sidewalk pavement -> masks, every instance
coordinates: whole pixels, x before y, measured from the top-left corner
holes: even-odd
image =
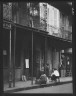
[[[11,88],[9,88],[9,84],[4,84],[4,93],[9,93],[19,91],[32,89],[36,88],[34,89],[42,87],[38,84],[35,84],[35,80],[33,81],[33,85],[31,84],[31,80],[27,81],[19,81],[15,83],[15,87],[13,87],[13,83]],[[48,86],[53,86],[63,84],[72,82],[72,77],[61,77],[60,80],[60,82],[56,84],[54,82],[50,82],[46,84],[46,88]]]

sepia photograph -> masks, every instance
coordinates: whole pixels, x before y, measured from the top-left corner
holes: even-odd
[[[3,57],[3,93],[11,93],[16,94],[20,93],[24,94],[29,93],[27,94],[35,93],[39,94],[41,93],[45,94],[47,93],[52,94],[60,93],[64,94],[68,93],[69,94],[73,94],[73,75],[72,48],[72,26],[73,20],[72,16],[74,15],[73,2],[69,1],[51,1],[47,2],[35,2],[37,1],[31,2],[4,2],[2,3],[3,11],[3,53],[2,51]]]

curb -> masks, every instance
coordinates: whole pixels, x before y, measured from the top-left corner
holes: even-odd
[[[19,88],[10,90],[4,91],[4,93],[8,93],[20,91],[27,90],[40,88],[52,86],[62,85],[63,84],[72,83],[72,81],[67,81],[65,82],[61,82],[49,84],[42,85],[40,86],[41,85],[27,87],[23,88]]]

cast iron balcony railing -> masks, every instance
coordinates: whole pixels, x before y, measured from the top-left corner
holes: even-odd
[[[3,19],[9,20],[12,21],[12,3],[4,3],[3,6]]]
[[[66,40],[71,40],[72,42],[72,30],[71,29],[69,30],[65,30],[62,28],[59,29],[61,34],[61,38],[68,39]]]
[[[72,32],[71,31],[73,30],[69,29],[71,30],[65,30],[62,28],[57,28],[48,24],[47,25],[47,30],[49,33],[51,35],[61,38],[68,40],[71,40],[72,42]]]

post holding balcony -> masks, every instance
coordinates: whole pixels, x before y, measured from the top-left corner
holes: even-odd
[[[44,62],[44,69],[46,75],[46,69],[47,57],[47,37],[45,37],[45,51]]]
[[[33,31],[32,34],[32,80],[31,84],[33,85]]]
[[[12,79],[12,77],[11,66],[12,68],[11,63],[11,23],[10,26],[10,38],[9,49],[10,49],[9,52],[10,53],[9,58],[9,87],[11,87]]]
[[[15,87],[15,52],[16,40],[16,26],[14,26],[14,57],[13,70],[13,87]]]

